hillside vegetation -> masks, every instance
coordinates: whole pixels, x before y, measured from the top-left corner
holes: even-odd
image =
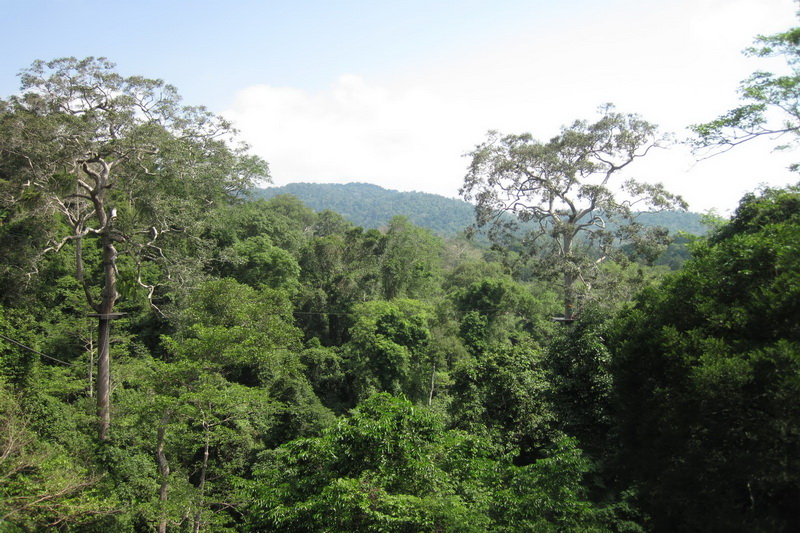
[[[453,237],[464,232],[465,228],[475,223],[474,206],[465,201],[422,192],[400,192],[365,183],[330,184],[314,183],[292,183],[285,186],[253,189],[253,197],[267,199],[286,194],[295,196],[308,206],[317,211],[332,210],[357,225],[368,229],[386,227],[393,216],[404,216],[414,224],[425,228],[442,237]],[[640,220],[647,225],[666,227],[673,235],[682,232],[694,235],[703,235],[707,229],[702,223],[702,216],[696,213],[681,211],[643,213]]]

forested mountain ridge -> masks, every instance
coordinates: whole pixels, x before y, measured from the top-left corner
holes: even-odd
[[[423,192],[401,192],[366,183],[329,184],[299,182],[278,187],[258,188],[252,190],[252,197],[266,199],[285,194],[291,194],[316,211],[330,210],[338,213],[356,225],[369,229],[385,227],[394,215],[406,216],[411,223],[425,228],[442,237],[453,237],[475,222],[474,206],[466,201]],[[673,211],[643,213],[638,220],[644,224],[664,227],[672,234],[684,232],[694,235],[703,235],[707,229],[702,223],[702,215],[693,212]]]
[[[268,199],[279,195],[290,194],[295,196],[308,206],[316,211],[330,210],[338,213],[351,222],[367,229],[385,227],[394,215],[406,216],[411,223],[428,229],[441,236],[453,236],[461,232],[475,220],[472,206],[464,201],[422,192],[402,192],[383,188],[377,185],[366,183],[329,184],[307,183],[293,183],[278,187],[273,187],[253,190],[253,197]]]

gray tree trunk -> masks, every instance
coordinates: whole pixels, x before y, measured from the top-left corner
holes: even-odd
[[[166,426],[170,418],[170,412],[166,410],[160,422],[157,434],[157,441],[156,456],[161,482],[159,496],[159,500],[162,506],[161,517],[158,528],[158,533],[166,533],[167,523],[167,514],[164,508],[168,497],[168,488],[170,469],[164,451],[165,434]]]

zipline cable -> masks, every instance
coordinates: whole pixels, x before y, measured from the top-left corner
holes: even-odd
[[[12,343],[24,349],[36,354],[40,356],[51,360],[68,366],[74,366],[73,363],[66,362],[51,356],[42,353],[21,343],[2,334],[0,334],[0,338]]]

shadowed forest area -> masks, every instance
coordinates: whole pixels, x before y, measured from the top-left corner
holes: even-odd
[[[21,93],[0,101],[0,530],[9,532],[326,531],[456,532],[599,531],[797,531],[800,523],[800,185],[763,189],[745,196],[729,220],[707,216],[705,234],[676,233],[642,221],[642,214],[685,211],[687,205],[663,185],[625,179],[623,170],[669,140],[644,118],[603,105],[595,118],[574,121],[549,140],[492,132],[470,152],[461,194],[471,204],[469,225],[437,234],[398,215],[367,229],[333,210],[316,211],[291,194],[257,199],[253,187],[269,179],[269,166],[240,143],[232,124],[201,107],[184,106],[174,86],[140,76],[124,77],[104,58],[39,60],[21,73]],[[795,143],[800,126],[799,29],[757,38],[750,55],[785,57],[790,74],[758,72],[741,84],[742,106],[714,120],[692,126],[699,156],[722,152],[760,136]]]

